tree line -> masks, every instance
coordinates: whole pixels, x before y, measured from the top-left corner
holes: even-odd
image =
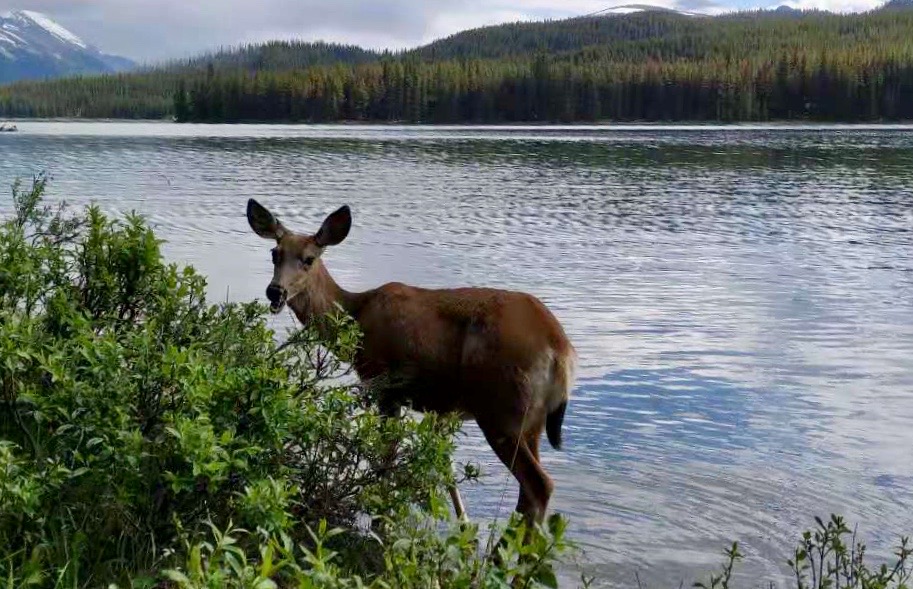
[[[668,63],[653,60],[643,64],[593,63],[573,64],[543,57],[525,61],[453,61],[429,64],[412,61],[395,61],[356,67],[315,68],[304,72],[245,75],[220,75],[198,80],[191,86],[179,88],[175,97],[175,116],[182,121],[236,121],[275,120],[310,122],[344,121],[477,122],[652,120],[750,121],[807,119],[834,120],[913,119],[913,61],[881,54],[855,59],[845,55],[811,55],[791,51],[774,60],[738,61],[710,60]]]

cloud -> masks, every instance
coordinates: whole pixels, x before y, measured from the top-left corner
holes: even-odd
[[[551,4],[542,0],[522,0],[506,7],[482,0],[122,0],[0,0],[0,9],[29,9],[44,12],[80,36],[107,51],[141,59],[154,60],[192,54],[208,49],[276,38],[315,40],[319,39],[358,44],[373,48],[400,48],[414,46],[436,37],[456,32],[462,28],[502,22],[506,19],[541,18]],[[568,0],[559,12],[569,16],[599,6],[598,1]]]
[[[154,59],[184,55],[223,45],[234,45],[245,40],[260,40],[271,37],[316,39],[320,32],[336,30],[350,34],[353,39],[409,39],[422,29],[427,16],[436,4],[445,5],[441,0],[419,3],[406,0],[389,0],[378,2],[359,0],[320,1],[316,0],[265,0],[259,1],[223,0],[25,0],[20,4],[8,8],[26,8],[44,12],[68,28],[105,50],[139,58]]]
[[[870,10],[883,4],[884,0],[785,0],[781,4],[798,9],[814,9],[825,10],[833,12],[858,12]]]
[[[727,10],[727,7],[723,6],[712,0],[679,0],[674,7],[686,11],[690,11],[708,14],[715,14],[723,12]]]

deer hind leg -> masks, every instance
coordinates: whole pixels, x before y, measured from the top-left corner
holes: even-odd
[[[527,526],[542,522],[547,508],[548,501],[554,486],[550,478],[538,462],[538,438],[542,428],[532,428],[537,434],[505,435],[499,433],[498,428],[479,424],[487,440],[500,459],[510,470],[519,483],[519,494],[516,510],[525,517]],[[500,564],[502,559],[500,550],[507,546],[508,540],[507,536],[502,536],[492,548],[491,556],[493,563]],[[532,531],[528,526],[521,542],[525,543],[530,540]]]
[[[492,424],[482,422],[480,426],[488,442],[499,458],[510,470],[519,483],[519,495],[516,510],[524,515],[529,523],[542,523],[550,497],[554,488],[554,483],[538,461],[538,435],[504,432]],[[534,428],[537,433],[541,432],[541,428]]]
[[[549,490],[548,495],[550,497],[552,487],[550,478],[541,466],[539,455],[539,441],[541,433],[541,429],[535,428],[526,433],[523,437],[532,457],[538,464],[549,484],[548,486]],[[527,495],[521,486],[521,492],[518,500],[517,511],[524,514],[530,513],[536,507],[535,498]],[[542,512],[544,513],[547,507],[548,497],[546,497]]]

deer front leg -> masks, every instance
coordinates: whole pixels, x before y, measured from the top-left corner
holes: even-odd
[[[462,522],[468,522],[468,518],[463,501],[455,481],[448,484],[448,491],[450,495],[456,517]]]

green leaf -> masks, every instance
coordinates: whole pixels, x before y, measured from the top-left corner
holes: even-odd
[[[541,569],[537,576],[537,581],[546,587],[553,589],[558,589],[558,581],[555,572],[550,567],[548,568]]]
[[[175,582],[185,586],[191,586],[192,584],[190,579],[185,575],[181,572],[176,570],[170,569],[166,569],[162,571],[162,575],[167,579]]]

